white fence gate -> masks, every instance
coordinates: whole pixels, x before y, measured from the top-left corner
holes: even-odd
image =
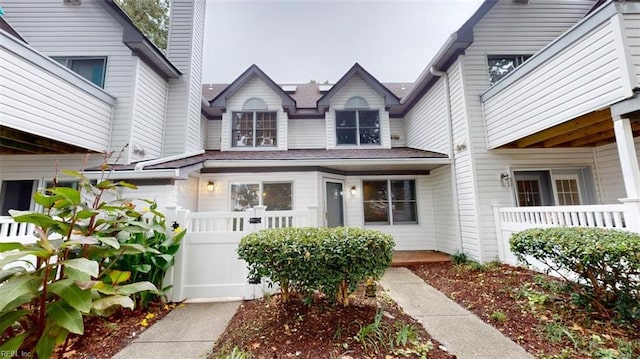
[[[168,273],[165,285],[174,285],[168,296],[170,301],[180,301],[184,299],[205,298],[237,298],[252,299],[264,295],[262,285],[248,284],[248,270],[245,262],[239,259],[236,252],[240,239],[249,233],[266,228],[317,226],[317,209],[314,205],[303,211],[265,211],[265,207],[259,206],[243,212],[193,212],[177,209],[167,209],[173,212],[168,216],[169,220],[179,223],[187,232],[179,251],[172,271]]]

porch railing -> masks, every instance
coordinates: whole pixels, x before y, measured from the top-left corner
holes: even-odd
[[[610,205],[559,206],[521,207],[494,207],[494,215],[500,260],[512,264],[517,264],[517,260],[510,250],[509,239],[513,233],[532,228],[542,228],[558,226],[587,227],[593,227],[619,229],[628,229],[629,222],[625,217],[625,206],[621,204],[612,204]]]
[[[35,242],[36,238],[33,234],[34,228],[33,224],[27,223],[17,223],[13,221],[12,217],[8,216],[0,216],[0,242],[19,242],[24,243],[31,242]]]

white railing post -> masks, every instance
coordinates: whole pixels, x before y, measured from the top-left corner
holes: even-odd
[[[498,253],[500,261],[503,262],[506,260],[505,241],[503,237],[502,226],[502,219],[500,213],[500,207],[496,206],[492,206],[495,224],[497,244],[498,244]]]
[[[624,206],[624,222],[626,226],[626,229],[633,232],[640,233],[640,199],[620,199]]]
[[[318,206],[316,205],[310,205],[307,207],[308,209],[307,227],[317,227],[318,225]]]
[[[189,235],[188,231],[174,257],[174,264],[167,272],[163,284],[164,287],[171,285],[172,287],[167,291],[166,296],[170,302],[178,302],[183,300],[183,285],[185,256],[185,252]],[[166,207],[166,224],[170,229],[175,225],[179,226],[184,230],[188,230],[189,225],[188,220],[188,210],[181,209],[180,207],[170,206],[172,207]]]

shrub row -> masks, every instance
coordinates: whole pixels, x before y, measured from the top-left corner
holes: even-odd
[[[624,231],[596,228],[557,227],[544,229],[531,229],[513,234],[510,241],[511,249],[519,260],[526,262],[526,255],[534,258],[549,266],[553,270],[562,275],[566,273],[575,274],[585,286],[581,294],[586,296],[600,313],[605,314],[615,309],[621,318],[637,317],[640,313],[640,235]]]
[[[304,294],[320,291],[327,295],[334,295],[335,300],[344,305],[348,305],[348,295],[361,282],[370,277],[379,278],[391,262],[394,242],[391,236],[378,231],[356,228],[340,227],[336,228],[286,228],[265,230],[247,235],[241,240],[238,250],[239,257],[248,263],[250,279],[266,278],[279,285],[284,301],[288,300],[290,291],[298,291]]]

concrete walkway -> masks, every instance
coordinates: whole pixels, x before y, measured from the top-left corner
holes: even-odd
[[[235,313],[241,302],[236,300],[236,302],[191,303],[175,309],[143,333],[136,339],[113,357],[117,359],[129,359],[186,358],[193,359],[206,357],[213,347],[217,339],[224,331],[229,321]]]
[[[472,313],[463,308],[440,292],[427,284],[421,279],[406,268],[388,268],[380,282],[391,297],[403,308],[405,312],[421,322],[430,335],[444,345],[449,352],[456,355],[460,359],[508,359],[533,358],[533,356],[489,325],[485,323]]]

